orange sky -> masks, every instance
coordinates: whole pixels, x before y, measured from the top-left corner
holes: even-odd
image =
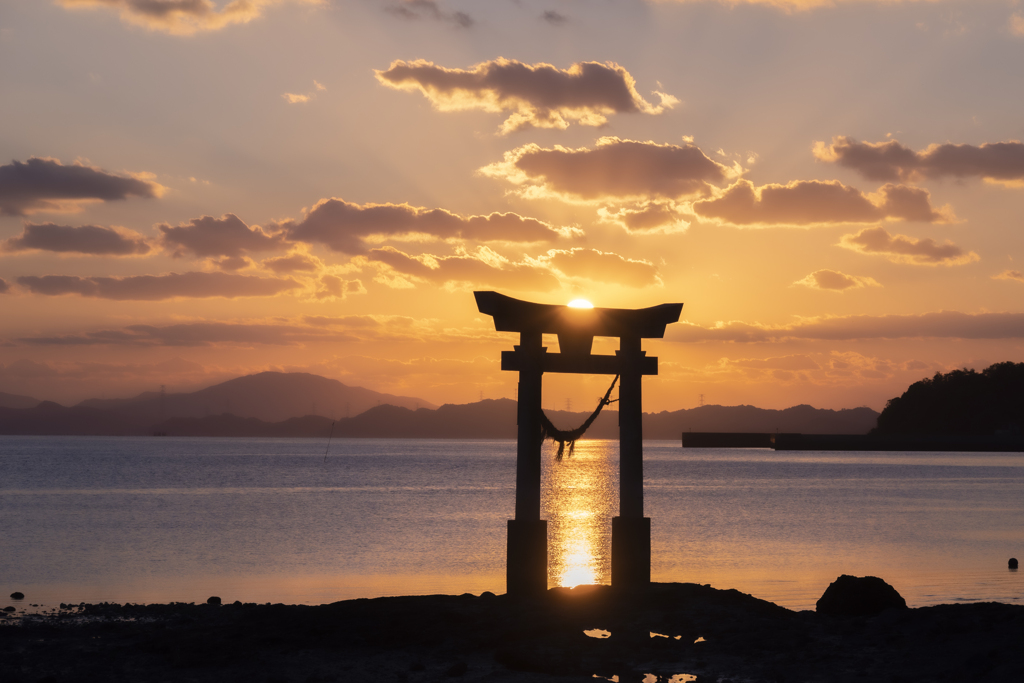
[[[682,301],[683,321],[644,348],[661,359],[661,375],[645,380],[645,410],[669,410],[705,404],[881,408],[910,383],[936,372],[1024,358],[1024,120],[1024,6],[1013,0],[695,0],[600,3],[564,0],[483,3],[421,0],[281,1],[6,0],[0,14],[0,391],[71,403],[92,396],[125,396],[166,385],[169,391],[190,390],[235,376],[269,369],[314,372],[352,384],[441,403],[514,396],[515,375],[499,370],[499,353],[516,342],[476,311],[471,291],[482,288],[549,304],[585,296],[599,306],[632,308]],[[589,410],[608,378],[548,376],[545,405]]]

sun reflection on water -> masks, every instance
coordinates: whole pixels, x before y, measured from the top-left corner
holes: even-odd
[[[549,586],[570,587],[581,585],[610,583],[610,547],[611,521],[616,505],[617,469],[611,461],[617,461],[617,441],[587,440],[578,442],[573,456],[556,463],[546,447],[544,455],[543,515],[548,520],[549,536]]]

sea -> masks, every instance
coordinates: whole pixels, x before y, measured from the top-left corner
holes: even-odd
[[[440,440],[1,436],[0,441],[0,604],[12,604],[6,595],[23,592],[18,610],[47,611],[61,604],[202,602],[215,595],[227,602],[314,604],[391,595],[504,593],[506,522],[514,514],[516,442],[503,440]],[[795,610],[812,609],[826,587],[840,575],[879,576],[895,587],[911,606],[983,601],[1024,604],[1024,575],[1008,569],[1008,558],[1024,558],[1024,453],[778,452],[766,449],[683,449],[678,441],[644,441],[645,514],[652,519],[652,580],[662,582],[692,582],[741,591]],[[549,587],[610,583],[610,528],[618,506],[618,442],[584,439],[571,457],[556,462],[552,445],[544,446],[541,510],[549,529]]]

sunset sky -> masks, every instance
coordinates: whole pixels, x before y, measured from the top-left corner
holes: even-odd
[[[514,396],[516,375],[500,371],[499,354],[517,342],[477,312],[471,291],[482,289],[549,304],[585,297],[598,306],[632,308],[683,301],[683,320],[643,347],[660,358],[660,376],[645,380],[645,411],[675,410],[704,403],[782,408],[805,402],[820,408],[881,407],[911,383],[940,371],[1024,359],[1024,3],[1013,0],[664,0],[659,2],[544,0],[2,0],[0,21],[0,391],[69,403],[154,390],[185,391],[262,370],[309,371],[350,384],[445,404]],[[545,407],[591,409],[609,377],[545,377]],[[594,351],[611,354],[616,344],[606,339]]]

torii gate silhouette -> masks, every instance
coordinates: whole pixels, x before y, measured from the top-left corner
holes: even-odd
[[[650,583],[651,544],[650,519],[643,515],[642,375],[658,375],[658,361],[641,350],[641,338],[663,338],[666,326],[679,320],[683,303],[669,303],[643,309],[582,308],[526,302],[491,291],[474,292],[479,311],[493,317],[496,331],[520,332],[520,343],[511,351],[502,351],[501,370],[519,372],[517,417],[518,431],[515,518],[508,521],[507,592],[513,595],[535,594],[547,590],[547,522],[540,518],[542,376],[544,372],[619,375],[620,483],[620,515],[612,519],[612,585],[616,587],[643,587]],[[594,336],[618,337],[621,345],[614,356],[591,354]],[[549,353],[542,345],[542,334],[557,334],[560,353]]]

